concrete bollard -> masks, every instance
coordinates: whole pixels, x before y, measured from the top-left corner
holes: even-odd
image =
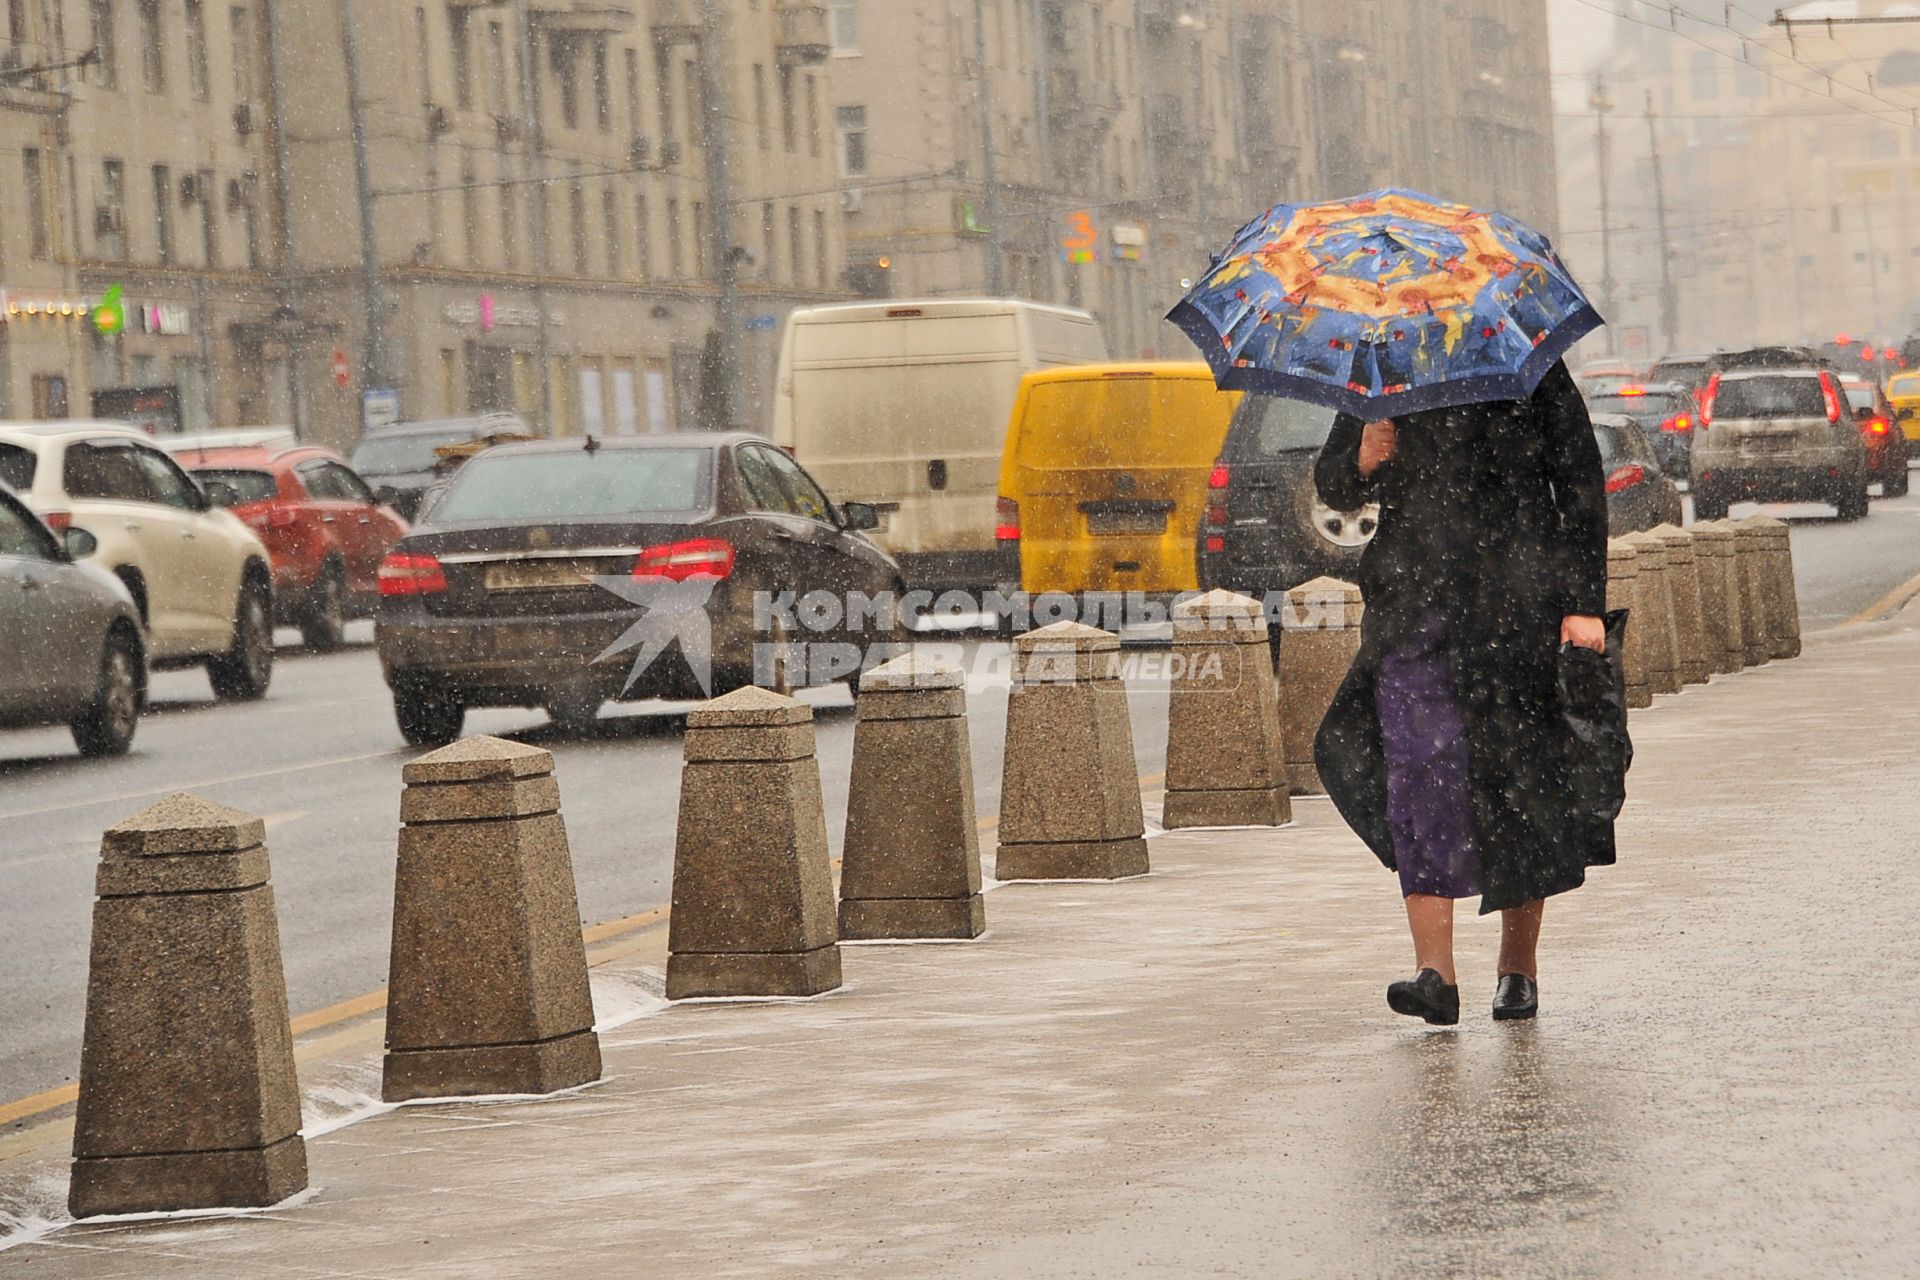
[[[688,715],[675,853],[666,991],[667,998],[809,996],[840,987],[842,979],[834,894],[810,707],[763,688],[748,686],[707,703]]]
[[[1288,778],[1273,667],[1268,646],[1268,625],[1259,601],[1218,589],[1174,606],[1173,639],[1176,664],[1169,709],[1166,794],[1161,824],[1168,829],[1209,826],[1277,826],[1291,821]]]
[[[1073,622],[1058,622],[1017,637],[1008,709],[996,873],[998,880],[1113,879],[1145,874],[1150,868],[1125,686],[1119,677],[1119,641],[1113,634]]]
[[[1695,556],[1702,608],[1704,649],[1712,674],[1729,674],[1741,670],[1744,658],[1740,606],[1734,545],[1736,534],[1721,521],[1699,522],[1691,527],[1695,542]]]
[[[1776,628],[1770,616],[1771,593],[1767,586],[1767,553],[1770,539],[1763,527],[1749,524],[1744,520],[1730,520],[1726,523],[1736,537],[1734,545],[1743,623],[1744,662],[1747,667],[1763,665],[1772,660],[1772,637]]]
[[[1668,580],[1673,599],[1678,670],[1684,684],[1701,684],[1707,682],[1711,669],[1706,653],[1705,626],[1694,539],[1689,531],[1670,524],[1661,524],[1648,532],[1661,540],[1666,548]]]
[[[1628,534],[1625,540],[1637,551],[1636,610],[1643,622],[1647,649],[1647,683],[1652,694],[1674,694],[1683,687],[1678,660],[1675,614],[1664,539],[1646,532]]]
[[[69,1207],[75,1216],[273,1205],[306,1188],[308,1176],[276,913],[262,819],[192,795],[174,794],[105,833],[97,878]]]
[[[986,928],[963,670],[955,665],[909,653],[866,672],[861,678],[853,750],[839,910],[840,937],[846,939],[974,938]]]
[[[1629,619],[1622,647],[1622,655],[1628,708],[1639,708],[1651,705],[1652,697],[1647,675],[1648,648],[1645,628],[1633,612],[1637,607],[1637,549],[1623,539],[1610,539],[1607,545],[1608,564],[1607,609],[1629,609]]]
[[[1359,650],[1364,607],[1357,585],[1322,576],[1289,590],[1278,664],[1278,694],[1286,763],[1292,794],[1325,794],[1313,757],[1315,734]]]
[[[600,1079],[601,1067],[574,878],[551,752],[491,737],[473,737],[422,756],[405,765],[391,944],[383,1096],[389,1102],[431,1097],[550,1093]]]
[[[1765,589],[1765,613],[1768,623],[1769,654],[1774,659],[1790,659],[1801,655],[1802,645],[1799,612],[1789,526],[1779,519],[1760,513],[1746,518],[1742,523],[1746,527],[1760,530],[1764,538],[1762,549],[1763,582]]]

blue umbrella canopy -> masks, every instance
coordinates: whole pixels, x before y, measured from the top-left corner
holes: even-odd
[[[1478,402],[1525,399],[1573,344],[1603,323],[1544,235],[1516,220],[1401,189],[1387,189],[1356,198],[1320,205],[1276,205],[1246,225],[1169,316],[1200,347],[1221,388],[1293,397],[1372,419]]]

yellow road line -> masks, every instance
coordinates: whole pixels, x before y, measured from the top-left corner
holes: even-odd
[[[388,991],[385,987],[292,1018],[291,1027],[294,1036],[306,1035],[380,1011],[386,1007]],[[0,1126],[18,1122],[71,1104],[77,1100],[77,1084],[68,1084],[0,1105]],[[662,906],[583,929],[583,941],[590,947],[667,922],[671,908]],[[1151,790],[1164,783],[1164,772],[1139,777],[1142,789]],[[979,818],[979,829],[985,832],[998,826],[997,814]],[[598,961],[603,963],[625,953],[625,949],[607,948]],[[1915,592],[1920,594],[1920,578],[1915,579]]]
[[[1851,626],[1879,620],[1899,611],[1920,593],[1920,574],[1916,574],[1859,613],[1846,620],[1843,626]]]

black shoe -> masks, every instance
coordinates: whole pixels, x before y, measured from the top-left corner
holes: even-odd
[[[1523,974],[1513,973],[1500,976],[1492,1006],[1492,1015],[1495,1020],[1521,1020],[1534,1018],[1537,1012],[1538,992],[1535,980]]]
[[[1422,968],[1413,979],[1393,982],[1387,989],[1387,1002],[1394,1011],[1404,1015],[1419,1016],[1432,1025],[1456,1025],[1459,1020],[1459,992],[1457,984],[1447,984],[1435,969]]]

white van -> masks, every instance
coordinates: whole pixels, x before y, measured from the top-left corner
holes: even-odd
[[[1013,581],[995,549],[996,495],[1003,444],[1022,377],[1035,370],[1107,360],[1104,336],[1086,312],[1014,300],[936,299],[835,305],[793,311],[786,327],[779,369],[773,438],[806,466],[836,500],[871,502],[882,514],[876,538],[897,557],[913,587],[980,589]]]

